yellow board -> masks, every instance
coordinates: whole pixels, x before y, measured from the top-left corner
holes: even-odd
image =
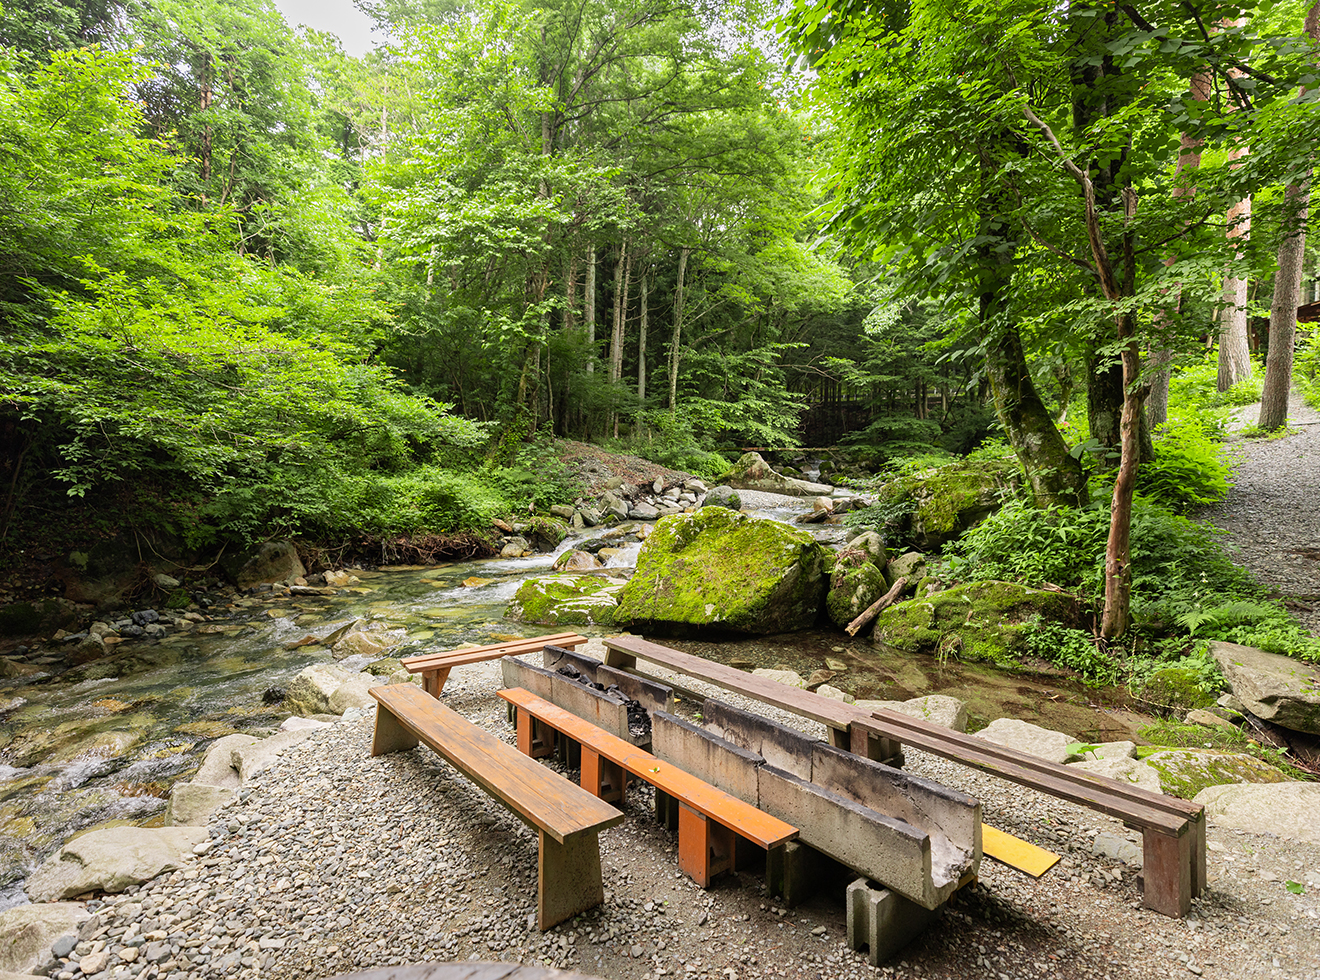
[[[982,823],[982,846],[983,854],[1037,878],[1041,877],[1060,860],[1059,856],[1035,845]]]

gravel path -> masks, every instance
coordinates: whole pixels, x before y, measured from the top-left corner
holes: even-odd
[[[1289,605],[1312,633],[1320,634],[1320,415],[1294,392],[1289,404],[1289,419],[1296,433],[1272,439],[1240,438],[1230,442],[1229,452],[1237,465],[1225,503],[1202,512],[1202,517],[1227,531],[1237,560],[1290,601]],[[1259,418],[1259,403],[1237,410],[1232,428],[1237,429]]]
[[[239,978],[302,980],[422,960],[503,960],[576,969],[611,980],[781,978],[848,980],[874,977],[1108,980],[1201,976],[1238,980],[1320,977],[1320,847],[1210,828],[1209,891],[1186,920],[1171,920],[1140,908],[1135,869],[1091,854],[1096,833],[1126,834],[1107,818],[910,750],[908,768],[979,796],[987,822],[1063,854],[1063,862],[1038,882],[986,859],[978,883],[955,895],[944,916],[890,964],[877,970],[846,946],[841,881],[794,910],[779,909],[755,873],[726,874],[704,893],[676,870],[676,839],[651,820],[647,788],[630,791],[626,822],[601,837],[606,903],[542,935],[527,923],[535,907],[537,844],[534,834],[426,748],[374,759],[369,756],[371,722],[360,717],[317,732],[292,749],[215,817],[204,853],[187,867],[99,904],[73,952],[52,975],[67,980],[90,974],[97,980]],[[515,735],[497,698],[498,664],[456,669],[446,689],[446,703],[511,743]],[[1307,882],[1303,896],[1286,891],[1286,880]]]

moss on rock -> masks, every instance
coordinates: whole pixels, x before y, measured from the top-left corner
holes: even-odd
[[[1148,755],[1140,749],[1138,754],[1144,756],[1144,762],[1158,773],[1163,791],[1167,794],[1191,801],[1202,790],[1212,786],[1234,783],[1274,783],[1291,781],[1289,776],[1265,762],[1250,755],[1239,753],[1221,753],[1194,749],[1180,748],[1176,749],[1160,749]]]
[[[1194,708],[1207,708],[1215,704],[1215,697],[1202,691],[1199,686],[1200,676],[1195,669],[1177,666],[1171,666],[1162,669],[1151,675],[1142,689],[1142,698],[1149,703],[1175,711],[1181,714]]]
[[[670,516],[659,521],[638,555],[636,573],[620,594],[615,624],[659,632],[682,633],[706,629],[754,634],[767,634],[808,628],[815,623],[826,591],[828,550],[816,543],[809,533],[774,521],[755,518],[722,508],[703,508],[694,513]]]
[[[1032,624],[1041,618],[1076,625],[1080,613],[1075,599],[1063,594],[1000,581],[967,583],[926,597],[901,602],[881,612],[872,640],[902,651],[985,661],[1007,668],[1021,668],[1019,657],[1025,652],[1027,635]]]
[[[885,576],[870,554],[863,550],[850,548],[835,555],[831,575],[830,589],[826,598],[826,607],[831,620],[841,628],[846,626],[887,591]]]
[[[528,580],[520,587],[506,613],[508,618],[521,622],[555,626],[614,625],[618,594],[624,585],[616,580],[588,575],[556,575]]]
[[[893,514],[897,532],[920,549],[933,550],[958,537],[962,532],[1000,507],[1002,491],[1009,486],[1017,472],[1015,464],[1005,460],[986,460],[974,462],[965,461],[923,471],[891,481],[880,488],[875,506],[880,511]]]

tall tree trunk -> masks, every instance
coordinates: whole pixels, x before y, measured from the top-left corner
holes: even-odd
[[[213,139],[212,128],[208,120],[203,126],[199,166],[203,200],[205,202],[206,187],[211,177],[213,162]],[[209,53],[204,56],[200,82],[199,101],[199,111],[204,113],[212,106],[213,92],[211,80],[211,57]]]
[[[685,246],[680,249],[677,272],[670,346],[669,367],[669,387],[668,407],[671,412],[676,409],[678,376],[681,359],[681,344],[685,296],[685,275],[691,249]]]
[[[569,260],[566,277],[565,292],[565,309],[563,319],[564,331],[572,331],[576,324],[577,280],[577,255],[572,255]]]
[[[1153,430],[1167,422],[1170,368],[1173,358],[1172,341],[1173,319],[1169,311],[1177,312],[1180,306],[1181,286],[1175,284],[1169,306],[1160,308],[1154,313],[1152,329],[1155,340],[1150,353],[1149,364],[1152,369],[1150,393],[1147,400],[1147,420]],[[1178,183],[1178,178],[1186,172],[1198,170],[1200,165],[1202,141],[1183,132],[1180,139],[1180,148],[1175,170],[1175,185],[1172,196],[1176,199],[1185,199],[1189,202],[1196,196],[1195,183]],[[1189,91],[1195,101],[1202,102],[1209,100],[1211,85],[1211,73],[1204,70],[1195,73],[1190,81]],[[1167,268],[1177,261],[1172,255],[1163,261]]]
[[[586,331],[588,355],[585,371],[589,374],[594,372],[596,353],[596,274],[597,270],[596,247],[593,243],[588,248],[584,287],[584,320]]]
[[[646,354],[648,323],[648,302],[649,298],[648,287],[648,269],[643,269],[639,283],[639,300],[640,304],[639,319],[637,395],[639,405],[643,405],[646,397],[646,383],[647,379]]]
[[[1310,179],[1300,184],[1288,186],[1285,195],[1281,242],[1279,246],[1269,329],[1269,342],[1259,425],[1264,431],[1273,431],[1285,425],[1291,384],[1297,316],[1304,266],[1306,231],[1310,192]],[[1305,21],[1305,29],[1314,41],[1320,41],[1320,1],[1310,8]],[[1307,93],[1303,86],[1298,99]]]
[[[1250,377],[1252,372],[1247,324],[1248,282],[1246,278],[1237,276],[1233,267],[1242,250],[1236,248],[1234,263],[1225,272],[1221,305],[1219,312],[1219,342],[1217,384],[1218,391],[1226,392],[1235,384]],[[1248,196],[1230,207],[1227,214],[1227,236],[1230,241],[1249,238],[1251,225],[1251,198]],[[1229,161],[1238,160],[1249,152],[1245,147],[1231,150],[1228,156]],[[1240,77],[1240,72],[1230,70],[1230,76]],[[1229,163],[1233,169],[1240,167],[1241,163]],[[1237,21],[1238,26],[1244,23],[1245,19]]]
[[[622,370],[622,349],[624,336],[631,261],[632,257],[628,252],[628,243],[626,237],[621,244],[615,271],[615,290],[608,376],[611,383],[620,381]]]

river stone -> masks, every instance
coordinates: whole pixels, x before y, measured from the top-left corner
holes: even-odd
[[[89,833],[71,840],[41,865],[26,881],[25,890],[35,902],[57,901],[93,891],[119,892],[131,885],[144,883],[162,872],[179,868],[195,846],[209,836],[205,827],[167,827],[150,829],[135,827],[115,827]]]
[[[332,655],[339,660],[356,655],[374,658],[378,658],[406,639],[406,632],[401,630],[395,631],[356,631],[347,633],[332,647]]]
[[[809,482],[783,476],[775,471],[758,453],[750,452],[740,457],[729,472],[720,477],[719,482],[735,489],[754,490],[801,497],[830,496],[834,489],[827,485]]]
[[[1021,669],[1020,658],[1027,653],[1027,640],[1037,619],[1075,625],[1081,620],[1078,600],[1065,594],[1032,588],[1013,582],[985,581],[965,583],[924,598],[902,601],[880,612],[871,641],[908,653],[930,654],[942,659],[955,654],[961,659],[987,661],[1010,670]],[[903,561],[901,557],[890,562],[890,571]]]
[[[1121,740],[1096,744],[1082,753],[1083,761],[1126,759],[1136,758],[1136,746],[1134,742],[1127,740]]]
[[[628,519],[628,513],[629,509],[627,503],[614,493],[606,492],[602,497],[600,502],[604,517],[612,515],[621,521]]]
[[[209,785],[193,782],[176,784],[172,787],[165,815],[165,826],[207,826],[215,812],[233,799],[237,792],[235,788]]]
[[[848,548],[866,552],[877,567],[883,569],[890,561],[883,537],[876,531],[864,531],[848,541]]]
[[[518,558],[531,554],[531,545],[527,538],[520,535],[509,538],[501,550],[500,555],[501,558]]]
[[[1193,801],[1205,805],[1208,818],[1217,825],[1257,833],[1267,833],[1290,839],[1320,843],[1320,783],[1288,781],[1271,784],[1228,784],[1209,787],[1197,793]]]
[[[1236,644],[1212,641],[1209,646],[1211,654],[1219,665],[1233,693],[1253,715],[1292,730],[1320,734],[1320,667],[1291,658]]]
[[[751,671],[752,675],[770,680],[788,686],[803,689],[807,687],[807,681],[794,671],[782,669],[758,668]]]
[[[298,556],[295,546],[290,541],[265,541],[254,556],[247,561],[237,573],[236,582],[239,588],[244,589],[267,583],[283,582],[306,575],[306,571]]]
[[[40,667],[23,663],[0,657],[0,679],[15,680],[23,680],[35,678],[45,673]]]
[[[1203,790],[1211,786],[1233,783],[1279,783],[1288,781],[1288,777],[1278,769],[1250,755],[1181,748],[1159,751],[1147,756],[1143,761],[1158,772],[1163,792],[1189,801]]]
[[[247,782],[257,773],[269,766],[283,750],[304,740],[312,734],[312,729],[280,731],[268,737],[246,745],[236,745],[233,751],[234,763],[243,782]]]
[[[620,593],[615,624],[650,634],[690,633],[707,630],[753,634],[770,634],[810,628],[816,622],[828,583],[826,571],[827,551],[807,532],[774,521],[756,518],[719,507],[706,507],[695,512],[663,518],[638,553],[636,572]]]
[[[701,505],[703,507],[720,507],[736,511],[741,510],[741,498],[734,489],[728,486],[719,485],[708,491]]]
[[[253,745],[261,740],[254,736],[243,734],[232,734],[219,739],[210,746],[197,773],[193,777],[192,782],[195,784],[235,790],[240,787],[242,782],[236,759],[236,751]]]
[[[640,520],[654,520],[660,516],[659,510],[654,506],[645,502],[640,502],[629,509],[628,515],[630,518]]]
[[[815,693],[820,696],[847,703],[853,703],[856,698],[840,689],[827,684],[823,684],[816,688]]]
[[[881,709],[892,710],[958,732],[965,732],[967,723],[967,711],[965,703],[955,697],[937,694],[924,696],[906,701],[871,700],[857,701],[855,706],[868,712]]]
[[[1155,793],[1163,793],[1159,773],[1149,765],[1132,758],[1117,757],[1081,761],[1071,764],[1071,767],[1105,777]]]
[[[313,664],[303,669],[290,683],[287,689],[285,705],[290,711],[305,716],[329,713],[329,700],[337,689],[353,676],[351,672],[335,664]]]
[[[1067,748],[1077,740],[1063,733],[1046,729],[1018,719],[999,718],[974,735],[979,738],[1035,756],[1057,764],[1063,764],[1075,757]]]
[[[594,554],[585,550],[570,549],[559,556],[555,561],[553,567],[556,571],[573,572],[588,571],[604,567],[604,563]]]
[[[916,585],[926,574],[927,565],[925,556],[921,552],[910,551],[890,560],[885,567],[884,573],[887,583],[891,586],[901,578],[907,578],[907,584],[903,592],[909,592],[915,590]]]
[[[840,628],[846,627],[872,604],[887,592],[888,588],[883,571],[876,565],[868,552],[851,546],[835,555],[835,562],[826,599],[826,609],[832,621]]]
[[[592,575],[556,575],[526,580],[519,588],[506,613],[507,618],[520,622],[552,626],[613,625],[619,594],[625,585],[621,581]]]
[[[375,708],[376,702],[368,693],[371,688],[383,686],[388,680],[366,672],[360,672],[347,680],[336,689],[328,700],[328,713],[341,715],[350,708]]]
[[[47,903],[23,905],[0,912],[0,971],[24,976],[48,962],[50,946],[60,938],[77,932],[80,925],[92,917],[80,903]]]

